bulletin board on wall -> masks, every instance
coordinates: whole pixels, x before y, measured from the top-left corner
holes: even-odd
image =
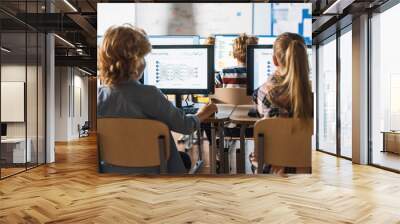
[[[2,81],[1,84],[1,122],[25,122],[24,116],[25,112],[25,82],[6,82]]]
[[[203,37],[212,34],[221,34],[244,33],[260,35],[276,36],[283,32],[292,32],[301,34],[306,40],[307,44],[311,44],[312,28],[312,3],[98,3],[98,42],[102,42],[102,37],[107,28],[113,25],[121,25],[127,23],[137,26],[145,30],[148,35],[199,35]]]
[[[241,32],[252,33],[252,11],[253,7],[252,3],[160,3],[156,4],[152,3],[136,3],[136,25],[144,29],[151,35],[196,35],[205,36],[217,33],[236,33]],[[149,11],[159,16],[149,16]]]

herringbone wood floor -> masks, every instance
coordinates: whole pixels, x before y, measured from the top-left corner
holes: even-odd
[[[295,175],[288,178],[281,178],[273,176],[257,176],[211,177],[207,176],[187,177],[140,177],[98,174],[96,168],[96,153],[94,137],[57,147],[57,163],[40,167],[10,178],[0,181],[0,223],[210,223],[400,223],[400,175],[366,166],[353,165],[348,161],[317,152],[313,153],[313,175]]]

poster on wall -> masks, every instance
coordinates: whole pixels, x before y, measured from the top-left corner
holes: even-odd
[[[2,81],[1,84],[1,122],[24,122],[25,106],[24,107],[25,101],[25,82],[6,82]]]

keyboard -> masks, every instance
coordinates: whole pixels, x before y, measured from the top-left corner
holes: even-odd
[[[260,114],[259,114],[257,109],[255,108],[251,108],[248,112],[248,116],[251,117],[256,117],[254,118],[261,117]]]
[[[193,107],[183,107],[182,109],[185,113],[186,114],[196,114],[198,112],[199,108]]]

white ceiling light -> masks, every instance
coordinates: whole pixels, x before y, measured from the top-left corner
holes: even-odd
[[[73,48],[75,48],[75,45],[65,39],[60,36],[56,34],[53,35],[63,42]]]
[[[2,47],[1,48],[0,47],[1,51],[8,53],[9,53],[12,51],[6,48]]]
[[[356,0],[337,0],[325,10],[324,11],[322,14],[324,15],[335,14],[343,14],[343,10],[353,3]]]
[[[78,12],[78,11],[68,0],[64,0],[64,3],[68,5],[73,11]]]
[[[90,76],[93,75],[91,73],[85,70],[78,67],[78,71],[79,70],[84,73]]]

